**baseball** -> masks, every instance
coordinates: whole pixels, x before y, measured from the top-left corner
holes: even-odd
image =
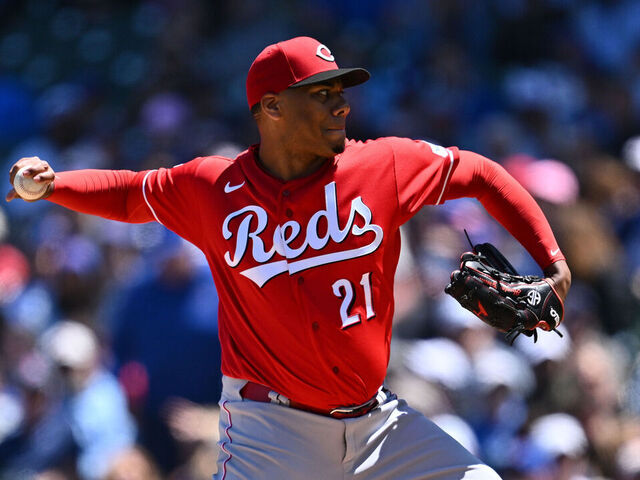
[[[27,166],[22,168],[17,172],[13,181],[13,186],[16,192],[25,200],[36,200],[42,197],[47,190],[48,185],[35,182],[32,177],[26,177],[23,172],[30,167]]]

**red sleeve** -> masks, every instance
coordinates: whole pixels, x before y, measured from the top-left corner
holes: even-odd
[[[391,137],[383,140],[393,149],[393,162],[397,193],[401,217],[400,224],[405,222],[421,209],[425,205],[435,205],[445,202],[444,193],[449,179],[458,160],[458,148],[446,148],[421,140]]]
[[[187,163],[179,165],[169,169],[163,168],[149,172],[143,182],[142,195],[146,204],[154,218],[160,223],[197,246],[201,246],[204,235],[202,226],[206,223],[201,216],[200,206],[205,199],[212,197],[208,189],[213,182],[211,178],[204,178],[199,172],[203,158],[201,157]],[[213,174],[214,168],[209,164],[209,174]]]
[[[541,209],[529,193],[501,166],[485,157],[469,151],[459,151],[460,159],[453,172],[444,195],[445,199],[452,199],[464,197],[473,197],[479,200],[490,215],[503,225],[528,251],[543,270],[556,261],[565,259],[558,246],[550,226]]]
[[[142,193],[142,182],[147,172],[135,172],[124,170],[115,171],[111,170],[78,170],[56,173],[53,192],[47,199],[52,202],[78,212],[100,216],[104,218],[132,223],[142,223],[155,220],[143,200]]]
[[[184,238],[197,245],[200,243],[203,223],[200,218],[199,197],[201,183],[196,176],[200,158],[171,168],[136,172],[121,170],[82,170],[57,173],[52,194],[48,200],[78,212],[100,216],[104,218],[132,223],[142,223],[155,220]]]

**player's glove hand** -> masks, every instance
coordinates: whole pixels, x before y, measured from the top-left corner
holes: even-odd
[[[451,274],[451,282],[445,287],[445,292],[453,297],[466,309],[472,312],[487,324],[505,333],[508,340],[511,344],[520,333],[533,337],[536,342],[538,328],[548,331],[553,330],[562,336],[556,329],[563,319],[563,303],[550,282],[544,278],[536,276],[521,276],[501,253],[490,243],[474,245],[474,251],[462,253],[460,268]]]

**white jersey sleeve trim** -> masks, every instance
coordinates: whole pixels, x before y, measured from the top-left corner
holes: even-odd
[[[148,176],[153,172],[158,170],[152,170],[148,172],[147,173],[144,178],[142,184],[142,189],[143,197],[145,202],[152,214],[155,219],[159,224],[163,225],[156,214],[147,197],[146,190],[146,183]]]
[[[450,161],[449,166],[444,182],[441,192],[435,204],[435,205],[439,205],[441,201],[449,181],[452,171],[455,162],[454,161],[453,152],[452,154],[451,150],[447,150],[449,158]]]

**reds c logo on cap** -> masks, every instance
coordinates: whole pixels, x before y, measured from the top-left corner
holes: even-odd
[[[331,62],[335,61],[335,59],[328,47],[327,47],[323,44],[319,44],[316,51],[316,56],[320,57],[320,58],[329,62]]]

